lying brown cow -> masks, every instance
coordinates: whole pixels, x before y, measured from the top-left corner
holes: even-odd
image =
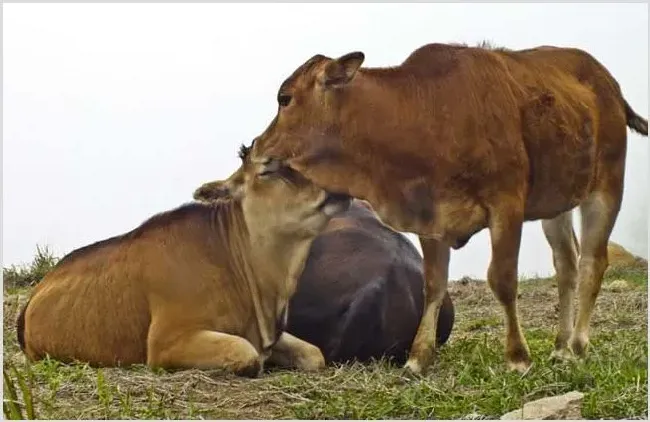
[[[275,166],[254,165],[247,160],[234,176],[221,183],[224,200],[214,204],[193,203],[153,217],[131,232],[81,248],[67,255],[36,287],[18,322],[19,343],[30,359],[37,360],[47,355],[63,361],[78,360],[101,366],[143,363],[156,367],[173,368],[221,368],[248,375],[258,375],[266,358],[275,364],[309,370],[321,368],[325,362],[318,348],[285,332],[286,307],[302,271],[313,239],[325,228],[331,216],[349,206],[349,197],[328,194],[291,170]]]
[[[422,312],[423,302],[423,289],[422,258],[411,242],[406,237],[382,224],[366,202],[355,200],[348,209],[334,216],[323,233],[314,240],[295,294],[289,302],[287,332],[319,347],[323,353],[327,362],[365,361],[387,357],[398,363],[405,361],[409,347],[416,333]],[[437,344],[442,346],[447,340],[454,324],[454,306],[447,292],[441,307],[437,330]],[[220,183],[205,183],[193,194],[196,200],[211,201],[220,196]]]
[[[622,267],[634,264],[638,262],[642,262],[644,260],[641,258],[636,256],[631,253],[621,245],[613,241],[609,241],[608,246],[608,259],[610,267]]]
[[[636,114],[625,100],[615,79],[595,58],[578,49],[547,47],[518,51],[430,43],[414,51],[401,65],[387,68],[361,68],[365,54],[356,51],[335,59],[318,54],[299,67],[280,87],[277,98],[279,106],[276,117],[254,143],[252,160],[262,163],[279,159],[323,188],[368,200],[384,222],[397,230],[418,233],[424,254],[426,282],[425,310],[406,366],[417,374],[427,367],[432,357],[439,308],[446,292],[450,249],[462,247],[472,235],[485,228],[490,230],[492,257],[487,276],[490,287],[503,306],[506,323],[506,360],[509,368],[524,371],[531,365],[529,350],[520,327],[516,300],[519,251],[523,221],[543,219],[543,229],[552,248],[558,283],[560,308],[559,327],[553,357],[584,356],[588,342],[590,320],[607,263],[607,242],[621,205],[626,153],[627,126],[647,136],[647,120]],[[582,216],[579,263],[578,244],[572,228],[571,210],[579,205]],[[577,319],[574,326],[572,305],[576,283],[578,287]]]

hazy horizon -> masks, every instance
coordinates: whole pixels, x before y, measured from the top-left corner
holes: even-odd
[[[582,47],[607,67],[620,84],[626,100],[638,114],[648,117],[648,4],[632,4],[138,4],[3,4],[3,185],[2,258],[4,266],[32,261],[37,245],[48,245],[60,256],[82,246],[132,230],[153,215],[190,201],[193,190],[204,182],[226,177],[238,166],[237,148],[262,132],[275,114],[278,85],[299,65],[316,53],[335,57],[357,49],[365,53],[364,67],[397,65],[416,48],[429,42],[464,42],[472,45],[484,40],[513,49],[547,45]],[[624,201],[611,239],[644,258],[648,257],[648,139],[629,131]],[[525,224],[520,255],[520,275],[552,275],[551,253],[538,221]],[[449,278],[485,277],[490,256],[489,237],[484,229],[461,250],[453,252]],[[579,228],[578,214],[573,224]]]

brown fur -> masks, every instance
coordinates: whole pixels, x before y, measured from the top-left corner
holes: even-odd
[[[506,324],[506,358],[509,368],[525,371],[531,361],[517,315],[517,262],[523,221],[540,220],[553,251],[559,286],[561,327],[556,340],[555,357],[583,356],[588,340],[589,322],[607,263],[607,242],[621,204],[626,147],[626,125],[647,137],[647,121],[633,112],[623,97],[617,81],[597,60],[582,50],[547,46],[518,51],[430,43],[416,50],[400,65],[388,68],[360,68],[365,56],[358,51],[334,59],[317,55],[282,84],[279,95],[284,101],[272,123],[256,140],[251,154],[254,160],[281,159],[321,187],[370,201],[383,221],[397,230],[418,233],[423,247],[426,279],[425,311],[406,366],[417,373],[427,367],[432,356],[438,308],[446,290],[450,247],[462,247],[476,231],[490,229],[492,255],[487,281],[504,308]],[[570,210],[580,205],[583,229],[578,262],[578,245],[571,225]],[[575,326],[571,306],[577,284],[579,302]]]
[[[287,305],[303,267],[312,241],[324,228],[333,214],[348,207],[349,199],[333,197],[309,182],[297,173],[273,163],[258,166],[245,161],[237,173],[237,178],[217,183],[222,200],[212,204],[193,203],[155,216],[131,232],[77,250],[66,256],[36,287],[18,322],[18,331],[28,357],[34,360],[49,356],[64,361],[78,360],[101,366],[140,364],[168,368],[221,368],[247,375],[257,375],[267,357],[273,362],[308,370],[321,368],[325,362],[318,348],[285,332]]]
[[[634,264],[642,259],[634,255],[627,250],[621,245],[612,241],[608,241],[608,257],[609,265],[613,267],[617,267],[629,265]]]

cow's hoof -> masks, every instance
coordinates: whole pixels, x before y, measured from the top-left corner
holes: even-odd
[[[507,364],[507,369],[510,371],[517,372],[523,375],[525,375],[532,367],[532,363],[528,361],[508,361]]]
[[[510,371],[515,371],[521,374],[527,373],[532,365],[532,362],[528,348],[522,341],[521,343],[513,345],[512,347],[508,348],[505,355],[507,368]]]
[[[258,359],[254,359],[250,364],[243,366],[239,368],[235,369],[234,373],[238,376],[246,377],[251,378],[257,378],[262,374],[263,370],[263,363]]]
[[[549,357],[549,360],[559,362],[564,362],[575,361],[575,356],[571,350],[567,347],[565,347],[560,349],[556,349],[552,351]]]
[[[574,355],[580,360],[584,360],[586,358],[588,345],[589,341],[586,337],[579,336],[575,336],[569,342]]]
[[[403,367],[403,371],[406,376],[417,377],[423,375],[424,371],[422,366],[416,358],[412,358],[407,361]]]

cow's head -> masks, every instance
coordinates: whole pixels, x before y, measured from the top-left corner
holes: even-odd
[[[240,201],[246,222],[249,227],[259,228],[259,232],[270,232],[314,236],[322,230],[332,216],[348,207],[351,199],[348,195],[330,193],[318,187],[300,174],[276,159],[255,160],[251,157],[250,148],[242,146],[239,155],[242,161],[241,165],[228,179],[206,183],[197,189],[193,195],[195,200],[206,201],[235,200]]]
[[[354,138],[355,122],[360,123],[361,112],[355,109],[361,75],[360,68],[364,60],[364,54],[360,52],[352,52],[335,59],[317,54],[302,65],[288,78],[280,86],[277,96],[278,107],[276,116],[263,134],[258,137],[253,145],[252,156],[260,159],[277,158],[284,160],[286,164],[327,189],[351,194],[350,181],[358,182],[360,177],[364,177],[363,162],[360,166],[356,158],[369,156],[362,142],[345,142]],[[312,173],[317,167],[324,172],[320,178]],[[362,133],[365,128],[360,126],[357,132]],[[373,110],[362,110],[364,115]]]
[[[292,138],[291,143],[300,140],[311,140],[313,136],[325,132],[334,130],[338,123],[343,106],[342,102],[348,91],[348,85],[352,84],[356,74],[364,60],[364,54],[360,52],[352,52],[337,59],[333,59],[320,55],[314,56],[301,66],[288,78],[282,83],[277,94],[278,111],[275,119],[265,133],[258,139],[257,148],[263,148],[277,142],[287,142],[286,138]],[[283,137],[286,139],[274,139],[274,137]]]

